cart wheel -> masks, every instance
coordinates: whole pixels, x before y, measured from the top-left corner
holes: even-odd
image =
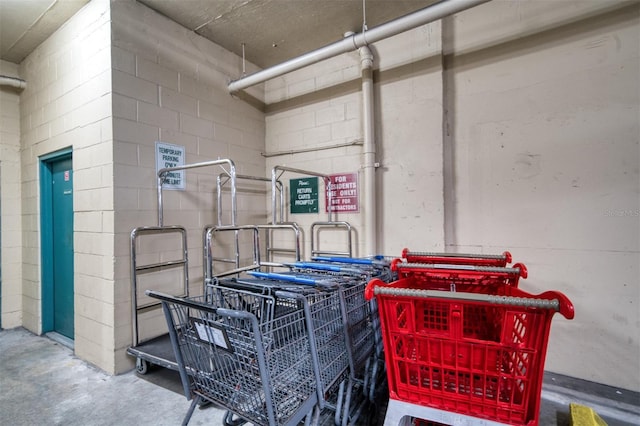
[[[234,413],[228,410],[225,414],[223,421],[223,425],[226,426],[239,426],[243,425],[247,423],[247,420],[245,420],[241,418],[234,418]]]
[[[149,364],[146,360],[139,358],[137,358],[136,363],[136,370],[138,374],[143,375],[147,374],[149,368]]]

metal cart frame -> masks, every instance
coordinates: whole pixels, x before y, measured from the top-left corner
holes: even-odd
[[[183,422],[187,424],[197,404],[207,400],[221,405],[241,418],[256,425],[283,426],[294,426],[306,418],[310,419],[318,402],[319,392],[317,384],[318,378],[310,333],[309,318],[303,310],[282,306],[286,311],[276,315],[274,311],[281,308],[274,297],[269,295],[238,293],[226,300],[234,305],[227,309],[205,302],[203,298],[179,298],[148,290],[148,295],[161,301],[179,368],[181,379],[186,397],[193,400]],[[288,298],[286,294],[277,292],[277,297]]]
[[[126,352],[136,357],[136,371],[141,374],[147,374],[149,362],[170,369],[177,369],[175,358],[170,348],[167,334],[142,340],[139,335],[139,314],[161,307],[159,302],[139,306],[138,301],[138,274],[146,272],[164,270],[171,268],[182,268],[184,278],[181,296],[189,296],[189,281],[187,239],[187,232],[185,228],[180,226],[155,226],[151,227],[140,227],[133,229],[130,235],[131,278],[132,316],[132,344]],[[137,240],[144,235],[159,235],[161,234],[179,234],[181,238],[181,248],[182,258],[174,259],[156,263],[140,265],[137,259]]]
[[[169,334],[165,334],[148,339],[141,339],[139,335],[139,314],[161,307],[159,303],[138,306],[138,275],[147,271],[181,267],[184,269],[183,274],[184,278],[182,296],[189,296],[189,287],[187,229],[181,226],[164,226],[163,188],[165,180],[170,172],[215,166],[221,166],[230,179],[232,198],[232,220],[235,224],[237,216],[236,191],[236,167],[231,159],[221,159],[180,166],[160,169],[157,174],[157,193],[158,209],[157,213],[158,225],[138,227],[132,230],[130,238],[131,273],[132,315],[132,345],[127,349],[128,353],[136,358],[136,371],[141,374],[146,374],[150,363],[175,370],[178,368],[169,338]],[[136,242],[139,237],[153,233],[157,234],[176,233],[181,233],[181,245],[179,249],[182,254],[182,258],[146,265],[138,265]],[[229,170],[224,169],[226,165]]]

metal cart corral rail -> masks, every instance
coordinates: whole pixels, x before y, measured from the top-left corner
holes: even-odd
[[[267,261],[262,260],[260,252],[260,230],[275,231],[285,231],[293,233],[294,246],[290,249],[286,249],[288,253],[293,254],[295,261],[299,261],[301,256],[301,231],[296,223],[282,223],[274,225],[270,224],[249,225],[229,226],[231,225],[216,226],[206,226],[203,235],[204,271],[205,285],[215,277],[226,276],[266,266],[282,266],[282,264],[270,261],[271,252],[267,249]],[[236,233],[243,231],[253,231],[253,247],[251,264],[247,265],[241,265],[242,259],[238,244],[236,239],[234,258],[214,256],[214,251],[213,238],[214,234],[224,232],[232,232]],[[229,264],[233,265],[232,271],[215,271],[215,263]],[[285,251],[284,247],[271,250]]]
[[[225,225],[222,212],[224,211],[222,200],[222,195],[223,189],[227,182],[230,182],[232,177],[230,174],[225,172],[218,175],[216,182],[216,189],[217,195],[216,199],[217,207],[217,222],[219,226]],[[273,181],[266,177],[261,177],[237,174],[235,176],[236,180],[242,180],[270,183]],[[283,217],[284,201],[283,185],[280,181],[276,180],[275,187],[278,193],[280,201],[280,216]],[[235,193],[232,186],[231,191],[232,205],[233,207],[233,199]]]
[[[311,226],[311,255],[321,254],[345,256],[351,257],[353,253],[352,242],[352,227],[348,222],[335,220],[332,218],[338,214],[333,212],[328,207],[327,220],[314,222]],[[281,176],[286,172],[290,172],[302,175],[311,176],[322,178],[326,188],[328,188],[330,183],[331,178],[329,175],[312,171],[277,165],[272,168],[271,177],[272,191],[272,216],[274,224],[280,223],[284,223],[284,213],[282,201],[279,209],[280,217],[278,220],[278,214],[276,194],[277,185]],[[339,229],[343,228],[347,233],[347,250],[343,251],[322,251],[318,248],[319,240],[313,236],[323,228]],[[327,204],[332,206],[332,191],[327,191]]]
[[[215,166],[220,166],[229,165],[229,170],[224,172],[230,177],[231,195],[231,225],[236,225],[237,221],[236,180],[236,170],[234,162],[229,159],[221,159],[219,160],[215,160],[167,168],[163,168],[158,171],[157,186],[158,208],[158,225],[163,226],[163,188],[166,177],[170,172]]]
[[[144,294],[144,289],[139,288],[141,274],[152,272],[165,272],[171,269],[183,268],[180,290],[173,295],[189,296],[189,284],[187,242],[187,230],[181,226],[164,226],[163,189],[166,178],[171,172],[216,166],[222,167],[225,172],[230,178],[232,199],[231,216],[234,224],[237,216],[236,193],[236,170],[233,161],[228,159],[215,160],[175,167],[159,169],[157,176],[157,192],[158,208],[157,215],[158,225],[138,227],[132,230],[130,246],[131,266],[132,322],[132,345],[127,349],[127,353],[136,357],[136,370],[141,374],[145,374],[148,370],[149,363],[172,369],[177,369],[177,363],[166,328],[163,333],[156,333],[155,337],[149,338],[140,338],[139,322],[139,315],[160,308],[159,302],[139,304],[140,295]],[[181,236],[179,246],[163,247],[165,253],[177,252],[181,253],[180,259],[163,260],[141,265],[138,261],[137,241],[143,235],[165,235],[177,233]],[[225,170],[225,165],[230,170]]]
[[[313,257],[319,255],[341,256],[352,257],[352,227],[347,221],[331,221],[327,222],[320,221],[312,223],[310,232],[311,236],[311,256]],[[328,228],[332,229],[343,228],[347,231],[347,244],[348,248],[347,251],[335,251],[321,250],[319,247],[319,233],[322,228],[326,229]]]
[[[286,294],[277,292],[273,296],[253,293],[235,292],[235,296],[224,299],[231,308],[222,308],[198,298],[186,299],[149,291],[148,295],[161,301],[175,352],[186,397],[193,400],[182,424],[187,424],[196,405],[202,401],[211,401],[226,408],[241,418],[256,425],[283,426],[294,426],[306,418],[311,418],[318,401],[318,378],[311,344],[309,319],[303,310],[277,303],[277,298],[288,299]]]
[[[175,357],[171,348],[169,338],[166,333],[144,339],[140,339],[139,320],[139,315],[161,307],[159,302],[139,304],[138,283],[140,274],[157,272],[178,268],[182,269],[183,280],[177,296],[189,296],[189,285],[187,239],[187,232],[185,228],[180,226],[154,226],[152,227],[139,227],[132,230],[130,237],[132,317],[132,345],[126,352],[136,357],[136,370],[141,374],[146,374],[149,363],[172,369],[177,369]],[[139,265],[137,246],[141,237],[146,236],[164,236],[174,234],[180,236],[179,258]]]
[[[214,264],[217,263],[232,265],[231,271],[219,272],[225,276],[230,274],[239,273],[249,270],[255,269],[261,267],[260,253],[259,230],[257,226],[253,225],[228,225],[224,226],[206,226],[203,235],[203,262],[204,284],[205,288],[208,283],[210,283],[214,275]],[[235,237],[235,251],[233,254],[233,258],[229,257],[216,257],[213,253],[213,238],[214,234],[220,232],[233,232]],[[238,234],[243,231],[252,233],[253,249],[250,264],[241,266],[241,256],[238,241]]]
[[[290,256],[295,256],[295,260],[300,260],[301,252],[300,247],[301,231],[296,223],[281,222],[277,224],[260,224],[256,225],[260,231],[265,230],[265,254],[266,261],[261,265],[265,266],[267,262],[273,262],[273,257],[275,253],[284,254]],[[230,223],[224,223],[223,216],[223,191],[226,183],[230,181],[230,176],[226,173],[221,173],[217,178],[216,184],[217,198],[217,223],[218,227],[230,226]],[[283,230],[293,230],[295,237],[295,248],[285,247],[274,247],[272,243],[275,233]],[[282,182],[276,180],[275,187],[279,201],[279,212],[281,218],[284,217],[284,206],[285,202]],[[236,180],[271,183],[271,178],[245,175],[236,175]],[[238,257],[238,240],[236,237],[236,257]],[[207,231],[214,226],[209,226],[204,230]],[[223,258],[222,262],[228,262]],[[241,267],[237,263],[236,268]],[[238,188],[237,192],[242,191]]]

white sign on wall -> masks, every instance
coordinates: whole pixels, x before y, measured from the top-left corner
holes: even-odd
[[[161,142],[156,142],[156,175],[160,169],[184,166],[185,162],[185,147]],[[164,182],[163,189],[176,190],[185,190],[185,174],[183,169],[178,171],[172,171],[166,174]]]

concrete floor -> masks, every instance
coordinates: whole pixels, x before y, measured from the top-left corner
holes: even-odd
[[[0,331],[0,425],[28,426],[51,425],[79,426],[96,425],[180,425],[190,404],[181,392],[181,386],[177,372],[159,368],[152,369],[145,377],[132,372],[117,376],[110,376],[75,357],[70,349],[46,337],[37,336],[21,328]],[[543,388],[540,426],[555,425],[566,426],[570,424],[568,403],[575,402],[594,408],[610,426],[623,426],[640,425],[640,394],[551,374],[546,374]],[[224,411],[212,405],[194,411],[190,425],[221,425]],[[379,418],[384,419],[384,405],[381,404]]]
[[[133,372],[116,376],[110,376],[74,356],[70,349],[46,337],[36,336],[25,330],[19,328],[0,331],[0,425],[22,426],[61,425],[67,426],[110,425],[126,426],[131,425],[180,425],[189,406],[188,402],[183,394],[143,379]],[[225,411],[210,406],[205,409],[195,411],[189,425],[220,425]]]

